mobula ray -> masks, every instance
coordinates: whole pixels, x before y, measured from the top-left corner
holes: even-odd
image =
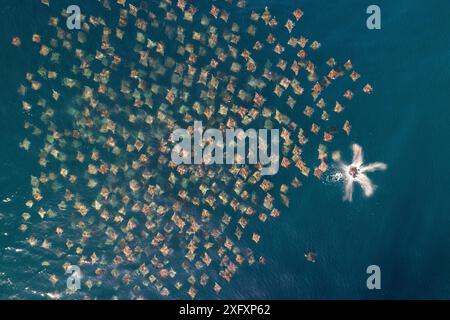
[[[353,159],[350,165],[344,163],[340,161],[339,166],[342,171],[345,182],[345,192],[343,200],[351,202],[353,194],[354,187],[354,183],[358,183],[363,190],[365,196],[368,197],[372,196],[375,190],[375,186],[366,174],[367,173],[387,169],[387,165],[381,162],[377,162],[365,165],[363,162],[363,152],[362,147],[356,144],[352,144],[353,155]]]

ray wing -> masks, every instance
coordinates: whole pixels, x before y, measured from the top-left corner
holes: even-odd
[[[355,181],[357,181],[361,186],[363,190],[366,197],[370,197],[374,192],[374,186],[370,179],[364,174],[360,173],[356,178]]]
[[[346,179],[345,189],[345,193],[343,199],[345,201],[347,201],[352,202],[353,186],[353,180],[349,179]]]
[[[363,156],[362,147],[356,144],[353,144],[352,147],[353,152],[353,156],[352,165],[358,167],[362,165],[363,161]]]

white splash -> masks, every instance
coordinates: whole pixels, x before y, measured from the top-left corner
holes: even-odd
[[[363,154],[362,147],[356,144],[352,144],[353,155],[353,159],[351,164],[349,165],[339,161],[338,164],[344,178],[345,188],[345,192],[343,200],[351,202],[353,194],[354,187],[354,183],[358,183],[363,190],[365,196],[368,197],[372,196],[375,190],[375,186],[366,174],[367,173],[382,170],[386,170],[387,166],[385,163],[377,162],[365,165],[363,163]]]

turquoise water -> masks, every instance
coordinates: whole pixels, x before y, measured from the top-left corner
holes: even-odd
[[[376,173],[371,176],[379,187],[372,198],[364,199],[358,189],[352,204],[342,202],[342,187],[337,184],[320,183],[313,179],[306,180],[297,197],[291,200],[291,207],[277,220],[267,225],[260,247],[267,260],[267,265],[240,269],[231,286],[225,288],[220,297],[234,299],[373,299],[446,299],[450,298],[450,242],[447,237],[450,226],[450,209],[447,193],[450,181],[447,163],[450,154],[448,139],[450,125],[450,112],[448,107],[450,76],[450,23],[447,17],[450,7],[448,1],[376,1],[382,10],[382,30],[370,31],[365,26],[366,17],[365,10],[371,1],[284,1],[252,1],[247,8],[264,8],[267,4],[278,17],[289,14],[298,4],[305,13],[302,25],[304,32],[322,43],[323,61],[332,55],[340,62],[350,58],[366,80],[374,85],[376,91],[369,97],[360,95],[345,114],[353,124],[352,140],[364,146],[366,160],[387,162],[389,168],[387,172]],[[42,271],[37,257],[27,252],[22,235],[18,232],[24,200],[28,199],[30,175],[38,169],[35,159],[20,150],[17,145],[23,138],[23,116],[16,90],[26,71],[33,71],[39,58],[27,52],[26,40],[20,51],[10,46],[11,37],[18,34],[23,40],[46,28],[47,20],[42,18],[43,7],[36,1],[0,0],[0,43],[0,77],[2,85],[0,89],[0,199],[12,201],[0,202],[0,298],[40,298],[39,293],[49,286],[42,283]],[[380,265],[382,290],[370,291],[366,288],[366,267],[373,264]],[[319,253],[316,264],[308,263],[302,256],[307,249]],[[89,9],[88,1],[79,1],[83,8]],[[340,149],[349,153],[348,145],[341,145]],[[149,293],[147,298],[158,298],[157,294]],[[112,296],[108,291],[103,297]],[[211,295],[201,298],[217,298]]]

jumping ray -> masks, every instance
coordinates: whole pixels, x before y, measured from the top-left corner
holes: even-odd
[[[345,181],[345,191],[343,200],[351,202],[353,194],[353,186],[355,182],[359,184],[363,190],[365,196],[368,197],[372,196],[375,190],[375,187],[372,182],[369,178],[365,173],[377,171],[382,170],[386,170],[387,166],[385,163],[377,162],[366,165],[363,165],[363,152],[362,147],[356,144],[352,145],[353,154],[353,158],[352,163],[348,165],[340,161],[339,162],[339,166],[342,171]]]

